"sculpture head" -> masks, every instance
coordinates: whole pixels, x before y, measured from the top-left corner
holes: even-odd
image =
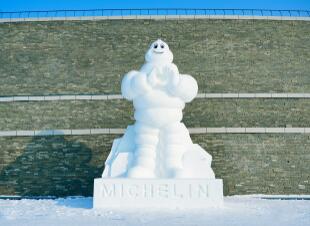
[[[169,48],[169,46],[165,42],[160,39],[157,40],[151,44],[149,50],[146,52],[145,59],[146,62],[149,63],[161,64],[172,63],[173,59],[173,55]]]

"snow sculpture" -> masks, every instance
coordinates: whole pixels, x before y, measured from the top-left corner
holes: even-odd
[[[198,88],[196,80],[189,75],[179,73],[177,66],[173,63],[173,55],[166,43],[159,39],[153,43],[151,45],[145,56],[145,63],[139,71],[131,71],[124,76],[121,87],[122,95],[128,100],[133,101],[135,112],[134,111],[135,124],[127,127],[124,137],[114,140],[111,152],[106,161],[102,178],[108,178],[194,178],[215,179],[211,166],[212,157],[197,144],[193,144],[186,127],[182,122],[182,111],[186,103],[191,102],[197,94]]]

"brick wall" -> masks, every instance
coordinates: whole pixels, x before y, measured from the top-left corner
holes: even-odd
[[[142,65],[144,53],[149,43],[160,37],[169,43],[181,72],[193,75],[198,81],[201,92],[293,92],[297,93],[310,91],[310,23],[301,21],[218,20],[125,20],[36,22],[6,23],[0,24],[0,96],[20,95],[120,93],[120,82],[123,74]],[[98,176],[102,173],[104,161],[111,148],[112,141],[118,135],[27,137],[0,137],[0,195],[92,195],[93,178]],[[217,176],[224,179],[225,195],[258,193],[273,194],[309,194],[310,139],[308,134],[197,134],[192,136],[194,141],[202,145],[213,157],[213,167]],[[133,121],[131,104],[123,100],[108,100],[106,101],[65,101],[0,103],[0,130],[51,129],[74,129],[112,127],[124,127]],[[184,114],[184,121],[188,127],[214,127],[223,126],[234,127],[247,126],[252,127],[259,126],[274,127],[281,126],[310,127],[309,99],[198,99],[187,105]]]
[[[145,51],[150,43],[158,38],[166,39],[174,54],[175,61],[181,72],[191,74],[198,80],[201,92],[309,92],[310,88],[309,76],[310,50],[310,22],[304,21],[228,20],[196,20],[121,20],[37,22],[4,23],[0,24],[0,74],[1,82],[0,95],[46,94],[115,93],[120,93],[120,83],[122,75],[130,70],[139,68],[143,63]]]
[[[120,135],[88,135],[86,136],[71,136],[0,138],[1,151],[0,178],[0,195],[49,195],[58,196],[79,195],[92,196],[93,178],[100,177],[104,166],[104,161],[110,151],[113,139]],[[200,135],[196,134],[191,136],[194,142],[198,143],[213,156],[212,166],[217,178],[223,178],[225,195],[262,193],[267,194],[309,194],[310,190],[309,182],[310,158],[309,153],[310,135],[266,134],[208,134]]]
[[[0,116],[3,120],[0,121],[0,130],[31,130],[54,129],[112,128],[125,128],[129,123],[133,123],[133,108],[131,103],[126,100],[116,100],[94,101],[76,100],[78,101],[57,101],[35,102],[20,102],[0,103]],[[185,107],[183,121],[189,127],[283,127],[287,126],[294,127],[310,127],[310,99],[196,99]]]

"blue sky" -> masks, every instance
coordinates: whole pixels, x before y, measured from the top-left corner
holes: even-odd
[[[247,9],[245,8],[264,9],[297,9],[310,10],[310,0],[268,0],[270,1],[263,0],[259,1],[259,0],[219,0],[210,1],[206,0],[190,0],[186,1],[180,0],[158,0],[152,1],[146,0],[142,1],[136,0],[129,1],[123,0],[8,0],[0,0],[0,10],[3,11],[41,10],[66,9],[80,9],[113,8],[221,8],[240,8]]]

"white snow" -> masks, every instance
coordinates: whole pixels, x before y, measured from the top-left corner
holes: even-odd
[[[201,209],[197,210],[187,211],[178,209],[174,210],[137,210],[133,209],[129,210],[101,209],[103,210],[92,209],[92,198],[87,198],[81,197],[50,200],[33,200],[29,199],[19,200],[0,200],[0,226],[8,226],[12,225],[17,226],[21,225],[25,226],[48,225],[67,226],[72,225],[77,226],[88,225],[102,225],[106,226],[111,225],[115,226],[130,225],[166,226],[183,225],[201,225],[220,226],[224,225],[233,226],[270,226],[268,225],[277,226],[305,226],[310,225],[310,200],[268,200],[259,198],[256,196],[233,196],[224,198],[224,204],[222,207]]]

